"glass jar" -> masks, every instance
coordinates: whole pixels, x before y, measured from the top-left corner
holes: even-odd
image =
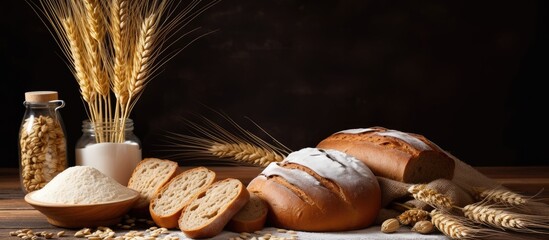
[[[67,147],[65,129],[61,116],[58,110],[65,106],[64,100],[58,100],[58,93],[54,91],[34,91],[25,93],[25,102],[24,100],[25,111],[19,134],[19,162],[20,176],[22,188],[25,193],[41,189],[55,176],[67,168]]]
[[[142,158],[141,142],[137,136],[133,133],[134,125],[132,119],[126,119],[122,125],[121,121],[104,121],[100,123],[93,123],[89,120],[82,121],[82,135],[77,142],[75,148],[76,165],[85,166],[91,166],[97,169],[106,175],[113,178],[121,184],[126,186],[133,171]]]

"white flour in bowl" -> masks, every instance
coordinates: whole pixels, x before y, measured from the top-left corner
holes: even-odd
[[[31,198],[37,201],[51,203],[76,204],[93,204],[127,199],[136,195],[136,192],[122,185],[112,178],[102,173],[98,170],[89,166],[74,166],[66,169],[55,177],[41,189],[36,191]]]

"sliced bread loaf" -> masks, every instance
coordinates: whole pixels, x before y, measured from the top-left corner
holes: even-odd
[[[249,193],[240,180],[231,178],[228,178],[223,180],[215,182],[204,192],[197,195],[187,207],[183,211],[179,220],[179,228],[187,237],[194,238],[205,238],[212,237],[220,233],[229,221],[248,201],[250,197]]]
[[[266,203],[253,192],[249,192],[250,194],[250,199],[242,209],[236,214],[231,219],[226,226],[226,229],[237,233],[246,232],[250,233],[261,230],[264,226],[266,221],[268,210]]]
[[[376,176],[384,177],[398,181],[408,183],[425,183],[439,178],[452,179],[454,173],[455,165],[454,161],[445,151],[422,135],[394,130],[381,127],[373,127],[369,128],[350,129],[334,133],[318,143],[317,147],[324,149],[333,149],[341,151],[354,157],[366,164]]]
[[[192,199],[198,194],[204,191],[215,181],[216,173],[204,167],[197,167],[185,171],[177,175],[160,189],[153,197],[150,203],[149,208],[150,213],[153,220],[158,226],[168,228],[175,228],[178,226],[178,222],[182,209],[189,204]]]
[[[137,191],[140,193],[140,197],[132,209],[132,213],[139,215],[149,215],[149,204],[152,198],[160,188],[175,176],[177,175],[178,169],[178,163],[170,160],[154,158],[145,158],[138,164],[132,173],[128,183],[128,187]]]

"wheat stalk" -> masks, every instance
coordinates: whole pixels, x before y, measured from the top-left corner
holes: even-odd
[[[231,162],[241,163],[255,166],[264,167],[273,162],[281,162],[291,150],[290,150],[271,136],[267,134],[273,140],[272,143],[268,142],[242,127],[226,115],[222,113],[213,111],[228,122],[232,128],[225,128],[209,119],[200,115],[201,123],[194,122],[188,119],[184,119],[184,125],[188,126],[194,134],[190,135],[171,132],[166,136],[168,140],[168,151],[177,153],[165,157],[174,159],[181,158],[185,160],[198,160],[209,159],[228,160]],[[265,129],[259,128],[265,133]]]
[[[414,198],[418,200],[426,203],[436,208],[441,209],[450,210],[453,208],[453,204],[450,198],[443,194],[438,193],[436,190],[429,188],[423,184],[416,184],[412,185],[408,188],[408,192],[411,193]]]
[[[527,214],[516,213],[493,205],[489,205],[484,202],[480,202],[464,206],[462,210],[465,216],[475,222],[504,230],[511,230],[519,232],[532,233],[542,233],[549,234],[549,218],[545,216],[542,216]]]

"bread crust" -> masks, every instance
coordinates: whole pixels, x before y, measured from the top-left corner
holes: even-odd
[[[253,219],[247,219],[237,218],[238,213],[228,222],[225,228],[228,230],[239,233],[244,232],[252,233],[253,232],[258,231],[264,228],[266,222],[268,210],[267,206],[264,200],[260,198],[254,192],[249,192],[250,196],[250,199],[247,204],[253,204],[255,203],[260,204],[259,209],[248,209],[253,210],[260,211],[257,217]],[[242,211],[246,206],[246,205],[240,210]]]
[[[153,197],[149,205],[149,210],[151,217],[157,226],[166,228],[170,229],[178,227],[178,220],[180,216],[182,211],[193,199],[197,195],[204,191],[214,182],[216,174],[212,171],[204,167],[196,167],[180,173],[163,186]],[[155,204],[159,199],[161,194],[162,194],[170,188],[174,182],[181,181],[180,179],[184,177],[192,174],[198,171],[204,171],[214,176],[209,178],[205,179],[204,185],[199,188],[194,190],[189,197],[187,201],[180,202],[176,202],[173,204],[179,204],[175,211],[168,215],[164,215],[157,213],[154,209]]]
[[[318,143],[316,147],[324,149],[335,149],[346,153],[362,161],[373,171],[375,175],[407,183],[425,183],[439,178],[452,179],[454,171],[454,160],[443,150],[435,144],[423,136],[418,134],[401,132],[380,127],[374,127],[372,128],[347,130],[332,134]]]
[[[376,178],[370,170],[357,160],[352,160],[360,164],[368,172],[366,176],[362,175],[342,176],[320,176],[321,172],[315,172],[311,166],[298,169],[289,164],[285,164],[286,160],[279,164],[273,163],[266,168],[263,172],[249,183],[248,190],[254,192],[268,204],[268,224],[278,227],[288,229],[319,232],[324,231],[344,231],[360,229],[370,226],[374,221],[379,211],[381,202],[381,192]],[[335,187],[330,187],[327,182],[333,183]],[[301,180],[302,184],[295,184]],[[343,183],[348,180],[352,183]],[[296,176],[294,180],[290,175]]]
[[[194,198],[192,203],[187,206],[183,211],[178,221],[180,230],[189,238],[208,238],[216,236],[220,233],[229,221],[248,201],[250,196],[248,191],[239,179],[228,178],[215,182],[208,189],[215,187],[213,186],[229,181],[234,182],[238,182],[238,192],[234,199],[223,208],[211,219],[202,225],[195,227],[187,227],[185,224],[185,218],[189,208],[196,202],[196,204],[201,204],[199,199],[210,193],[207,190],[198,195]]]

